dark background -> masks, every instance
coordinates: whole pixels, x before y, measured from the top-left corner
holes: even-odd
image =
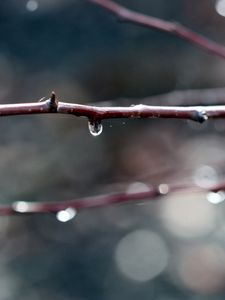
[[[219,193],[221,203],[214,205],[215,195],[206,193],[180,192],[151,203],[111,206],[80,212],[71,220],[65,223],[58,221],[55,215],[0,217],[0,299],[35,299],[95,300],[150,299],[166,300],[179,299],[223,299],[225,287],[225,250],[224,193]],[[0,2],[0,103],[9,103],[37,101],[55,91],[59,99],[69,102],[84,103],[94,103],[106,101],[107,105],[116,105],[119,101],[110,99],[127,98],[126,105],[142,103],[135,99],[176,90],[223,87],[225,83],[225,62],[173,36],[120,22],[108,12],[85,1],[76,0],[9,0]],[[122,191],[143,191],[156,184],[193,182],[203,188],[224,179],[225,163],[224,120],[207,122],[202,125],[180,120],[108,120],[103,122],[104,130],[100,136],[94,137],[89,134],[86,119],[59,115],[37,115],[0,118],[0,203],[12,203],[16,201],[55,201]],[[131,9],[168,20],[179,22],[216,41],[225,44],[225,18],[217,13],[216,8],[223,1],[202,0],[146,1],[118,1]]]

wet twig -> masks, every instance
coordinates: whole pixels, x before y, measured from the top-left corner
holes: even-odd
[[[122,118],[167,118],[192,120],[201,123],[211,118],[225,118],[225,105],[197,106],[153,106],[140,104],[127,107],[117,106],[119,107],[105,107],[62,102],[57,100],[55,94],[52,94],[51,98],[41,102],[24,103],[16,104],[4,104],[0,105],[0,116],[10,116],[17,115],[57,113],[60,114],[71,114],[78,117],[87,117],[92,124],[99,123],[103,120],[107,119]]]
[[[9,205],[0,205],[0,215],[14,215],[55,213],[69,209],[74,209],[78,211],[86,209],[102,207],[110,205],[118,204],[122,204],[134,202],[149,201],[154,201],[162,197],[179,191],[186,192],[210,192],[214,193],[221,192],[225,190],[225,181],[208,188],[203,188],[193,185],[173,185],[161,184],[158,186],[153,187],[149,187],[149,191],[129,193],[131,192],[103,195],[79,199],[69,200],[61,202],[28,202],[18,201],[13,203]]]
[[[220,57],[225,58],[225,47],[202,36],[185,27],[180,24],[162,20],[154,17],[145,15],[128,9],[121,5],[113,1],[109,0],[88,0],[88,1],[96,4],[111,12],[117,16],[120,20],[136,24],[137,25],[157,30],[168,33],[183,39],[190,43],[194,44],[211,53]]]

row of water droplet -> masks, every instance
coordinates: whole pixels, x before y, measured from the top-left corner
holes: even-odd
[[[72,207],[67,207],[69,208],[62,209],[55,213],[56,219],[61,222],[67,222],[73,219],[74,219],[77,214],[77,210],[76,209]],[[22,201],[18,201],[13,204],[13,209],[15,212],[23,214],[32,211],[31,207],[33,207],[33,205],[39,205],[37,204],[32,204]],[[223,191],[219,191],[217,192],[208,192],[206,196],[206,198],[210,203],[214,204],[218,204],[224,201],[225,199],[225,192]],[[159,186],[159,190],[162,195],[166,195],[169,191],[168,187],[166,184],[162,184]]]
[[[30,203],[23,201],[18,201],[13,203],[12,207],[15,212],[23,214],[24,213],[28,213],[33,211],[34,207],[37,207],[41,204],[35,203]],[[77,211],[76,209],[72,207],[67,207],[69,208],[62,209],[55,213],[56,217],[57,220],[61,222],[67,222],[71,220],[77,215]]]

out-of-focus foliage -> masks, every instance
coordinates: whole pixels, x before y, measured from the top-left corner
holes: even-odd
[[[64,223],[62,216],[48,215],[25,217],[5,217],[0,219],[0,299],[21,299],[25,300],[54,299],[66,300],[103,299],[157,299],[161,300],[180,299],[222,299],[225,288],[225,251],[224,194],[188,193],[176,193],[156,202],[107,207],[83,212],[76,215],[74,219]],[[61,100],[82,103],[105,101],[111,106],[117,103],[109,100],[121,97],[131,97],[127,104],[135,104],[132,99],[179,89],[219,87],[225,85],[225,62],[175,38],[161,33],[119,22],[111,15],[99,8],[81,0],[25,0],[0,1],[0,103],[37,101],[54,90]],[[11,116],[0,119],[0,202],[61,200],[104,193],[123,191],[133,192],[147,190],[152,184],[193,182],[204,187],[224,179],[225,163],[224,121],[210,121],[202,125],[184,121],[158,120],[121,120],[105,121],[103,133],[95,138],[88,133],[87,120],[68,116]],[[225,19],[221,15],[222,1],[201,0],[151,1],[119,1],[133,9],[165,19],[178,21],[203,34],[223,43]]]

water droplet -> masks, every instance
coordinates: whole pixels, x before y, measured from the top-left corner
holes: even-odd
[[[74,208],[68,208],[64,210],[62,210],[56,213],[56,217],[58,221],[63,222],[67,222],[72,219],[76,216],[77,212]]]
[[[150,191],[150,187],[146,184],[142,182],[134,182],[130,184],[127,189],[126,193],[129,194],[140,193],[144,192],[148,192]]]
[[[165,195],[169,192],[169,186],[166,184],[160,184],[158,187],[158,189],[160,193],[160,194]]]
[[[29,207],[29,203],[22,201],[16,201],[18,202],[14,202],[12,206],[14,210],[15,211],[20,213],[24,213],[28,211]]]
[[[22,201],[17,201],[12,204],[12,207],[15,212],[22,213],[29,213],[41,211],[42,207],[41,203],[28,202]]]
[[[218,204],[224,201],[225,199],[225,192],[223,191],[219,191],[217,192],[209,192],[207,195],[207,199],[210,203],[214,204]]]
[[[101,123],[101,121],[90,121],[89,119],[88,123],[88,127],[90,132],[93,136],[98,136],[102,133],[103,129],[103,127]]]

